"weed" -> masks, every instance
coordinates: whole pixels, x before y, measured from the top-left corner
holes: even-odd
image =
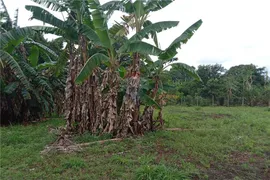
[[[198,106],[194,108],[196,111],[199,111],[203,108],[199,106]]]
[[[65,169],[69,169],[69,168],[73,169],[78,170],[87,166],[83,159],[74,157],[69,159],[68,159],[64,162],[62,163],[62,167]]]
[[[188,177],[182,172],[176,169],[162,165],[145,165],[137,169],[136,174],[136,179],[139,180],[172,180],[176,179],[181,180],[188,179]]]

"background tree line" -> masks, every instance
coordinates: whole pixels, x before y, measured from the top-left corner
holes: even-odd
[[[252,64],[248,65],[242,65],[234,66],[227,70],[221,64],[217,64],[213,65],[199,65],[196,71],[200,77],[202,81],[195,81],[178,67],[177,65],[173,65],[171,69],[166,71],[163,77],[169,79],[168,84],[172,87],[169,91],[168,99],[169,103],[176,104],[186,105],[190,106],[194,105],[203,106],[215,105],[226,106],[263,106],[270,105],[270,79],[265,67],[258,67]]]

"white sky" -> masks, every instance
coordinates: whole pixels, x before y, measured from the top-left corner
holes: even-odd
[[[196,67],[201,64],[213,64],[217,63],[221,64],[227,69],[235,65],[252,63],[260,67],[266,67],[270,72],[270,9],[270,0],[184,0],[177,0],[165,8],[157,12],[152,13],[149,19],[153,22],[170,20],[180,21],[179,25],[175,28],[173,28],[159,34],[158,38],[162,49],[164,49],[187,28],[199,19],[203,19],[203,24],[187,44],[183,45],[177,56],[180,61]],[[19,8],[19,26],[43,25],[43,23],[38,21],[28,21],[32,14],[23,8],[25,5],[36,4],[28,0],[4,0],[10,15],[13,16],[16,8]],[[115,13],[111,20],[117,19],[120,13]],[[103,4],[109,0],[99,0]],[[61,19],[61,14],[57,16]]]

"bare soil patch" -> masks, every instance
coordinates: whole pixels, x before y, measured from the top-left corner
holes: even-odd
[[[252,180],[256,179],[269,180],[270,178],[270,169],[266,167],[266,158],[249,153],[245,152],[232,152],[229,156],[228,161],[226,162],[215,163],[211,164],[210,168],[206,170],[209,179],[224,179],[228,180],[233,179],[236,177],[247,180]]]
[[[155,147],[157,154],[156,159],[156,163],[158,163],[163,159],[167,161],[168,159],[168,158],[177,153],[177,151],[172,149],[167,148],[164,146],[158,141],[156,143],[156,149]]]
[[[210,117],[214,119],[228,118],[232,117],[232,115],[228,114],[210,114]]]

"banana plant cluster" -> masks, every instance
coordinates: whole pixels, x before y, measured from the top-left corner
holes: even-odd
[[[162,9],[174,1],[172,0],[147,0],[143,1],[139,0],[132,2],[127,0],[117,1],[111,1],[102,5],[96,0],[81,0],[83,1],[69,0],[58,1],[52,0],[32,0],[52,10],[67,14],[67,18],[63,20],[58,19],[51,13],[43,8],[36,6],[25,6],[29,11],[33,12],[32,18],[40,20],[53,26],[51,27],[34,27],[35,30],[58,35],[66,39],[68,45],[69,63],[68,77],[66,83],[66,99],[65,103],[66,109],[67,128],[71,130],[77,130],[82,133],[88,130],[93,133],[111,133],[115,136],[123,136],[143,134],[145,131],[154,130],[153,126],[154,121],[149,121],[145,114],[146,110],[141,116],[140,109],[140,105],[145,103],[146,109],[151,108],[151,112],[146,115],[153,119],[153,111],[155,107],[161,109],[165,93],[162,91],[158,74],[164,69],[164,65],[168,64],[177,54],[177,50],[191,38],[196,30],[201,26],[202,21],[200,20],[193,24],[170,44],[170,46],[163,50],[158,47],[158,42],[157,33],[177,26],[179,22],[175,21],[168,21],[153,23],[148,20],[150,13]],[[125,13],[122,17],[122,22],[116,22],[110,29],[108,26],[108,21],[114,11],[121,11]],[[143,82],[149,80],[154,81],[155,86],[145,90]],[[156,74],[144,74],[144,69],[150,69],[155,68]],[[152,37],[155,45],[145,42],[144,39]],[[191,73],[197,75],[188,66],[183,64],[183,68]],[[127,37],[131,30],[134,30],[136,34],[129,38]],[[156,56],[158,61],[152,61],[149,55]],[[160,119],[160,124],[164,124]],[[159,118],[162,119],[162,113]]]
[[[62,106],[61,99],[64,87],[63,79],[65,78],[62,72],[56,73],[55,69],[45,68],[45,64],[49,63],[61,68],[59,65],[60,56],[43,44],[35,41],[32,38],[40,35],[30,27],[21,28],[17,26],[17,14],[13,22],[5,8],[4,15],[5,15],[1,21],[4,24],[1,24],[0,61],[0,66],[1,76],[0,80],[1,86],[1,124],[7,124],[20,123],[39,119],[46,114],[54,111],[56,106],[61,107]],[[3,6],[5,4],[1,1]]]

